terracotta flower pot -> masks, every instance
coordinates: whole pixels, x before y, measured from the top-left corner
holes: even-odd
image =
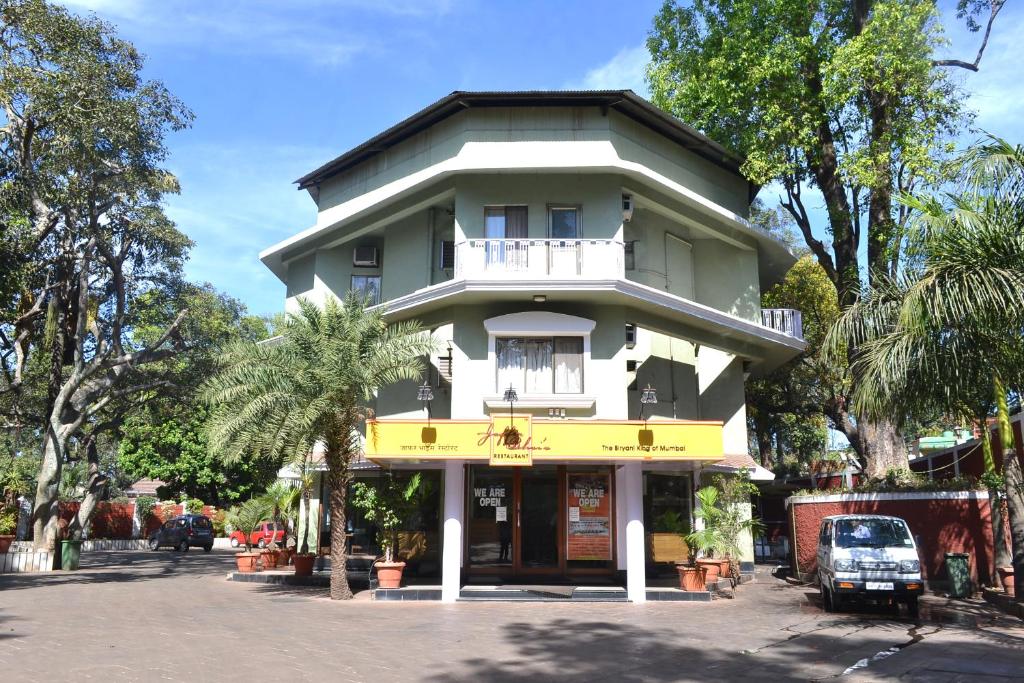
[[[700,566],[695,566],[677,565],[680,581],[680,588],[685,591],[693,592],[706,590],[706,573],[704,567]]]
[[[265,549],[260,554],[264,570],[265,569],[272,569],[276,568],[278,562],[279,550]]]
[[[284,548],[279,551],[278,563],[280,567],[285,567],[289,565],[290,560],[294,553],[294,550],[289,548]]]
[[[257,562],[260,556],[258,553],[253,553],[244,552],[235,554],[237,568],[240,573],[254,573],[258,570]]]
[[[404,562],[385,562],[381,561],[375,563],[374,567],[376,568],[379,588],[400,588],[404,567],[406,566]]]
[[[1015,596],[1015,591],[1014,580],[1015,572],[1013,566],[1002,566],[997,568],[997,572],[1003,587],[1004,592],[1009,596]]]
[[[17,537],[14,535],[0,535],[0,553],[7,553],[10,547]]]
[[[312,574],[316,555],[311,553],[303,554],[299,553],[294,555],[295,576],[311,576]]]
[[[703,567],[706,573],[706,581],[717,581],[720,575],[721,561],[716,558],[703,558],[697,560],[697,564]]]
[[[728,559],[723,559],[719,561],[719,573],[720,577],[725,578],[731,578],[731,561]]]

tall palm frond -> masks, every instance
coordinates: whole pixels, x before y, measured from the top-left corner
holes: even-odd
[[[421,379],[425,369],[424,359],[435,350],[431,336],[413,321],[387,325],[380,308],[366,308],[356,293],[349,293],[343,301],[328,300],[322,308],[300,297],[297,312],[286,317],[279,340],[269,344],[237,343],[223,350],[219,371],[205,383],[202,394],[213,410],[208,434],[211,448],[227,461],[255,457],[270,458],[282,464],[305,460],[316,443],[324,444],[332,501],[332,525],[343,529],[345,489],[349,478],[348,465],[359,452],[358,420],[366,413],[379,388],[398,381]],[[344,571],[344,534],[332,539],[332,597],[351,597]]]

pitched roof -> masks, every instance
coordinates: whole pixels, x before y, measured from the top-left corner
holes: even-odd
[[[306,189],[354,166],[467,108],[490,107],[565,107],[596,106],[614,110],[648,127],[698,155],[741,177],[740,166],[743,160],[703,134],[640,97],[630,90],[603,90],[599,91],[455,91],[386,130],[296,180],[300,189]]]

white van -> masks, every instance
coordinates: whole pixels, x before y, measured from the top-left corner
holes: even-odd
[[[918,598],[923,592],[920,561],[914,539],[906,522],[898,517],[875,515],[839,515],[826,517],[821,521],[817,554],[818,580],[825,611],[839,611],[848,600],[859,599],[905,603],[911,616],[917,616]]]

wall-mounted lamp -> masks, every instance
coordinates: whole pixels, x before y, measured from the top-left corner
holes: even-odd
[[[434,398],[432,388],[428,383],[418,386],[417,400],[423,403],[426,411],[429,425],[431,417],[430,403]]]
[[[644,418],[644,406],[648,404],[656,404],[658,401],[656,390],[654,389],[648,384],[646,388],[642,390],[640,398],[640,414],[638,419],[643,419],[646,423],[646,418]]]
[[[518,396],[514,386],[510,384],[504,393],[504,401],[509,403],[510,407],[510,424],[503,434],[503,438],[505,445],[513,446],[518,444],[519,440],[519,436],[514,424],[514,403],[518,401]]]

